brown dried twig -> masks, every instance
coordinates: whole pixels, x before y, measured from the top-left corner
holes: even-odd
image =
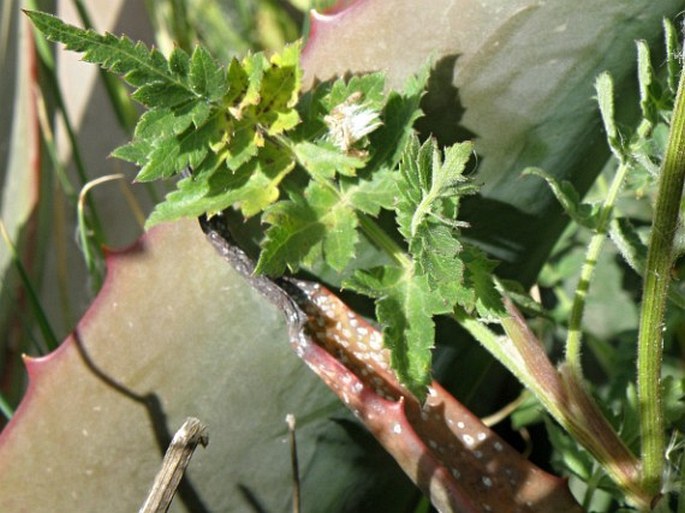
[[[190,417],[186,420],[174,436],[166,452],[160,469],[144,504],[140,509],[138,513],[166,513],[174,496],[192,455],[199,443],[204,447],[208,444],[207,428],[198,419]]]

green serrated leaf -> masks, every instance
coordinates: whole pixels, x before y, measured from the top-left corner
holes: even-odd
[[[241,97],[246,91],[249,83],[249,79],[246,71],[240,62],[234,57],[230,62],[227,72],[227,76],[228,90],[223,99],[224,105],[231,105]]]
[[[570,182],[564,181],[560,183],[551,175],[542,169],[530,167],[523,170],[522,175],[533,175],[544,179],[547,183],[564,210],[576,223],[591,229],[596,227],[598,220],[598,213],[597,208],[591,205],[581,202],[579,195]]]
[[[282,275],[288,266],[297,268],[300,262],[304,260],[313,247],[321,241],[325,232],[325,227],[319,220],[317,214],[302,196],[293,195],[290,200],[277,203],[265,212],[264,220],[272,225],[266,232],[266,236],[255,272],[270,275]]]
[[[127,144],[117,148],[112,152],[112,156],[143,166],[147,163],[149,156],[155,148],[159,141],[182,134],[191,126],[198,127],[206,122],[211,112],[210,106],[203,102],[190,102],[187,106],[174,109],[164,108],[151,109],[143,114],[136,127],[133,140]]]
[[[183,85],[171,82],[164,82],[160,81],[146,84],[141,86],[131,95],[133,99],[148,107],[165,107],[172,108],[196,99],[196,96]]]
[[[427,63],[422,66],[417,72],[407,78],[404,84],[402,91],[403,96],[408,97],[417,97],[421,98],[426,92],[427,84],[430,77],[432,69],[435,63],[431,58]]]
[[[225,153],[225,159],[229,168],[233,170],[237,170],[258,154],[260,146],[264,144],[263,137],[259,133],[252,119],[247,119],[235,120],[231,121],[227,127],[222,145],[217,146],[216,151]]]
[[[311,182],[302,196],[292,194],[290,200],[278,203],[265,212],[264,220],[272,225],[267,231],[258,265],[258,271],[273,275],[282,274],[286,267],[297,268],[300,264],[311,265],[319,258],[336,270],[341,272],[353,257],[358,239],[357,229],[358,221],[356,214],[338,195],[334,190],[316,182]]]
[[[455,304],[463,293],[463,265],[459,256],[462,246],[458,239],[459,224],[456,219],[460,195],[472,190],[465,187],[464,168],[472,152],[472,145],[468,143],[457,144],[445,150],[445,161],[443,162],[435,140],[426,141],[422,146],[415,135],[410,138],[402,158],[397,186],[399,200],[395,208],[399,230],[408,243],[410,252],[419,273],[425,275],[432,290],[437,290],[441,299],[448,308]]]
[[[241,102],[242,110],[237,114],[238,119],[248,119],[253,125],[257,126],[268,135],[277,135],[296,126],[300,121],[298,111],[291,105],[293,95],[297,95],[299,84],[299,69],[295,67],[284,68],[273,66],[264,70],[260,79],[260,89],[255,97],[256,101],[250,104],[250,88],[246,94],[245,99]]]
[[[369,136],[370,146],[376,149],[367,168],[372,171],[385,167],[392,169],[396,167],[403,153],[409,137],[413,132],[413,124],[422,114],[420,107],[420,102],[424,93],[429,74],[422,72],[407,81],[406,89],[402,93],[392,92],[388,94],[382,117],[383,125]]]
[[[460,255],[464,265],[464,285],[459,292],[460,297],[458,301],[461,306],[468,311],[474,308],[479,317],[487,321],[495,321],[502,318],[505,313],[502,297],[497,285],[493,279],[494,271],[498,263],[488,258],[482,250],[472,245],[465,245]],[[476,302],[462,302],[461,298],[466,299],[466,293]]]
[[[242,110],[244,107],[257,105],[261,100],[260,92],[262,80],[265,72],[270,65],[266,57],[261,53],[247,55],[242,61],[242,65],[247,81],[247,86],[238,108]],[[236,116],[239,120],[242,117],[239,110]]]
[[[174,135],[179,135],[186,131],[191,125],[198,127],[202,126],[212,113],[212,107],[205,102],[199,102],[193,101],[184,105],[180,105],[173,109],[163,108],[158,108],[152,109],[143,114],[138,124],[134,133],[134,138],[140,138],[152,141],[162,139]]]
[[[211,142],[221,140],[223,127],[221,116],[215,114],[198,127],[189,129],[180,136],[167,138],[156,143],[147,160],[135,180],[142,182],[172,176],[189,165],[196,169],[210,151]]]
[[[135,43],[125,36],[117,37],[110,34],[101,35],[92,30],[85,30],[65,23],[55,16],[35,11],[25,11],[35,25],[49,40],[65,44],[67,49],[83,53],[83,60],[98,64],[104,68],[120,75],[131,85],[136,86],[159,82],[175,85],[182,89],[186,89],[189,94],[193,94],[192,89],[177,76],[172,73],[164,56],[157,50],[148,48],[141,42]]]
[[[220,212],[233,205],[241,209],[246,217],[256,214],[277,200],[279,195],[278,184],[294,165],[289,155],[271,146],[263,148],[259,158],[253,159],[236,171],[228,169],[225,162],[216,154],[210,152],[192,177],[184,178],[177,183],[177,189],[166,196],[165,201],[157,206],[148,220],[148,226],[185,217],[196,217],[205,213],[212,215]]]
[[[358,223],[357,217],[353,210],[341,200],[337,193],[318,183],[312,182],[305,191],[305,195],[314,210],[319,214],[321,221],[327,229],[322,242],[323,257],[324,261],[336,270],[341,271],[354,256],[354,249],[358,239],[357,229]]]
[[[181,47],[175,46],[168,59],[168,66],[171,73],[175,75],[183,77],[187,76],[190,70],[190,57]]]
[[[284,177],[294,168],[294,162],[289,152],[272,143],[268,142],[259,150],[257,159],[248,163],[246,167],[250,168],[249,177],[243,186],[236,190],[232,198],[245,217],[250,217],[259,213],[278,200],[279,196],[279,186]],[[245,173],[240,168],[236,174]]]
[[[152,150],[152,146],[148,141],[142,140],[135,140],[118,147],[112,151],[111,156],[129,162],[133,163],[139,166],[144,166],[146,163],[149,155]]]
[[[402,268],[386,266],[365,271],[357,271],[350,280],[345,281],[344,286],[376,298],[376,317],[383,326],[383,342],[391,351],[391,364],[401,382],[415,395],[421,400],[425,397],[427,385],[431,382],[431,371],[432,350],[434,343],[434,328],[433,315],[442,311],[443,307],[431,292],[425,277],[414,274]]]
[[[211,156],[204,163],[204,169],[189,177],[184,178],[178,181],[175,190],[166,195],[165,201],[156,205],[146,222],[146,229],[163,222],[175,221],[184,217],[197,217],[206,213],[210,215],[216,214],[231,205],[231,198],[226,196],[245,182],[246,177],[238,176],[226,169],[224,164],[215,155]]]
[[[208,52],[201,46],[197,46],[194,51],[190,59],[189,70],[188,74],[190,86],[199,96],[207,98],[211,101],[217,100],[223,97],[226,92],[227,86],[226,75],[224,69],[217,64]]]
[[[444,301],[448,309],[458,301],[460,291],[463,287],[463,276],[464,266],[459,255],[462,249],[462,245],[454,236],[452,228],[442,225],[437,225],[430,227],[424,224],[419,227],[416,235],[413,239],[409,249],[415,261],[417,269],[421,274],[425,275],[431,290],[436,290]]]
[[[398,205],[398,222],[402,233],[408,241],[412,240],[422,225],[454,221],[445,217],[448,213],[444,202],[450,202],[452,206],[458,202],[461,186],[466,180],[462,173],[472,152],[472,143],[461,143],[448,148],[445,153],[445,160],[443,164],[436,141],[430,140],[420,146],[417,136],[413,136],[408,145],[400,167],[400,172],[402,179],[397,183],[401,199]]]
[[[262,80],[260,92],[260,103],[256,113],[258,121],[267,131],[271,135],[275,135],[292,128],[299,123],[299,115],[295,107],[298,98],[302,74],[299,64],[300,43],[285,46],[282,52],[271,57],[271,65],[265,72]]]
[[[397,173],[387,168],[384,168],[377,171],[368,179],[361,179],[348,182],[344,178],[340,180],[341,189],[351,206],[363,212],[373,216],[377,216],[382,208],[389,210],[394,207],[397,199]]]
[[[385,77],[383,73],[377,72],[363,75],[356,75],[351,77],[347,80],[339,79],[334,82],[326,95],[321,101],[327,112],[329,112],[346,101],[352,96],[360,96],[361,101],[373,109],[380,109],[384,104],[386,99],[385,86]]]
[[[356,170],[361,168],[366,164],[363,160],[355,156],[344,153],[330,143],[324,142],[314,143],[306,141],[302,141],[293,145],[292,149],[297,159],[310,175],[316,179],[331,179],[337,174],[341,174],[347,176],[355,176]]]

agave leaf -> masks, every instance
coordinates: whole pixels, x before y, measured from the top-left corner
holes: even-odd
[[[34,91],[38,79],[31,69],[37,64],[30,29],[27,23],[20,23],[20,12],[15,2],[12,8],[8,7],[0,12],[0,17],[8,18],[0,31],[14,29],[17,37],[11,38],[0,32],[0,36],[9,43],[0,50],[0,92],[4,98],[2,108],[6,122],[0,126],[0,200],[0,219],[26,268],[31,269],[37,263],[35,258],[42,237],[35,237],[36,223],[36,212],[41,184],[41,143],[37,120],[37,103]],[[17,338],[17,301],[22,287],[13,262],[12,252],[5,241],[0,240],[0,333],[9,335],[0,338],[0,375],[7,371],[7,376],[14,374],[9,368],[19,360],[6,361],[17,348],[23,345]],[[8,379],[4,384],[3,393],[13,395],[17,390],[9,390],[16,385]]]
[[[683,7],[683,0],[620,0],[609,2],[598,0],[582,0],[578,2],[525,0],[478,2],[463,0],[435,0],[429,9],[418,9],[412,0],[395,1],[359,0],[348,8],[330,15],[313,15],[310,40],[303,53],[304,83],[346,72],[388,70],[388,83],[397,88],[431,56],[438,65],[425,106],[429,112],[423,128],[435,131],[444,145],[458,138],[473,137],[480,157],[478,181],[483,183],[482,196],[464,201],[462,212],[473,228],[464,232],[506,263],[499,270],[524,282],[531,282],[567,221],[544,183],[519,177],[522,170],[530,166],[542,167],[559,181],[568,180],[583,195],[601,169],[608,155],[599,115],[592,99],[595,76],[606,70],[613,74],[620,100],[616,107],[635,104],[620,97],[636,68],[635,39],[645,39],[655,48],[661,47],[661,17],[676,15]]]
[[[492,431],[436,382],[430,384],[425,402],[421,403],[397,378],[391,369],[391,354],[380,332],[320,284],[287,278],[276,281],[254,273],[255,265],[244,252],[227,239],[225,223],[221,218],[214,217],[201,223],[211,242],[220,254],[258,290],[282,311],[287,321],[291,344],[296,353],[336,394],[393,457],[439,511],[446,513],[470,513],[524,509],[531,512],[565,511],[569,513],[580,513],[581,509],[571,495],[565,480],[548,474],[536,467]],[[550,363],[549,368],[557,376]]]
[[[314,455],[325,458],[326,446],[346,444],[347,435],[327,419],[339,409],[337,400],[289,349],[284,321],[280,313],[243,281],[213,250],[194,221],[187,221],[156,228],[127,251],[110,255],[105,286],[74,331],[58,350],[43,359],[26,359],[30,380],[28,392],[8,427],[0,434],[0,511],[135,511],[142,504],[170,437],[187,416],[196,416],[209,426],[210,443],[206,449],[199,449],[191,462],[188,481],[174,502],[173,511],[252,511],[256,503],[267,512],[288,512],[291,492],[290,462],[283,417],[292,412],[300,420],[299,443],[305,499],[310,488],[336,497],[345,484],[308,472]],[[338,463],[344,473],[355,473],[353,464]]]

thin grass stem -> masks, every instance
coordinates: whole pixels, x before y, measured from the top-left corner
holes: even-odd
[[[10,238],[5,226],[4,222],[0,219],[0,234],[8,248],[12,257],[13,262],[28,296],[29,301],[36,319],[43,338],[42,350],[44,354],[57,348],[59,344],[58,340],[54,333],[40,302],[38,296],[26,270],[18,255],[16,248]]]

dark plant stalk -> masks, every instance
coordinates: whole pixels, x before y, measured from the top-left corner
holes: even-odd
[[[642,443],[641,454],[643,469],[643,485],[654,497],[659,493],[664,465],[665,437],[660,375],[662,363],[664,316],[674,254],[673,250],[685,174],[685,104],[684,89],[685,75],[681,74],[673,114],[666,154],[662,166],[645,270],[638,342],[638,387]]]

